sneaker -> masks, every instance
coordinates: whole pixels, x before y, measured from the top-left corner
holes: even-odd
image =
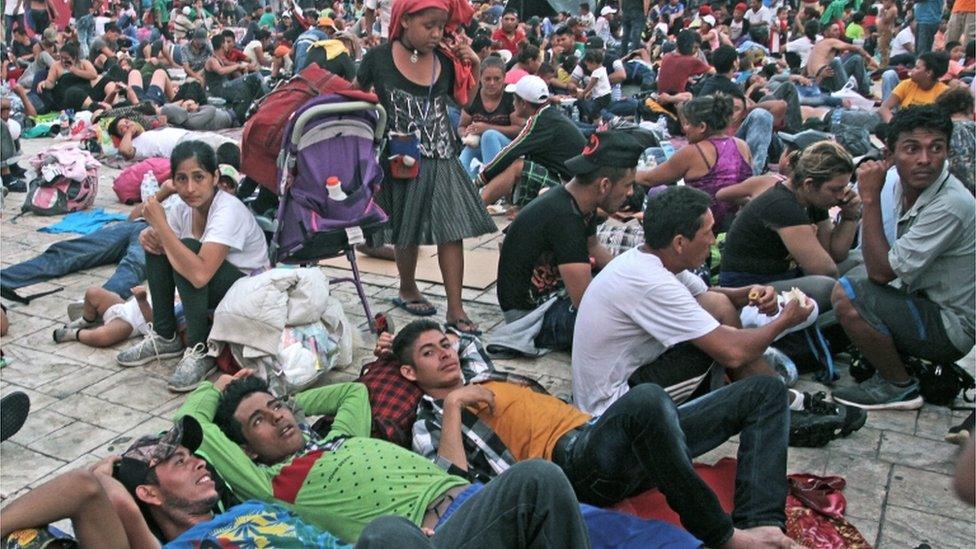
[[[876,372],[873,376],[856,386],[838,389],[832,391],[832,397],[835,402],[868,410],[898,409],[903,410],[913,410],[922,407],[923,400],[920,394],[918,382],[914,379],[908,387],[899,387],[887,381]]]
[[[84,310],[84,301],[80,300],[70,302],[67,306],[67,314],[70,321],[74,321],[80,318],[82,318]]]
[[[866,421],[867,413],[857,408],[837,405],[828,401],[825,393],[819,392],[813,395],[803,392],[804,402],[802,411],[791,411],[790,434],[789,445],[795,447],[822,447],[832,440],[849,435],[862,427]]]
[[[0,399],[0,441],[6,440],[18,432],[26,421],[30,406],[30,401],[28,396],[24,392],[17,391],[9,394]]]
[[[964,445],[972,435],[976,421],[976,411],[973,411],[961,424],[951,427],[945,437],[945,441],[960,445]]]
[[[61,343],[71,341],[78,341],[78,333],[81,329],[68,326],[64,326],[53,331],[53,340],[57,343]]]
[[[156,360],[175,357],[181,355],[184,349],[182,342],[175,336],[171,339],[165,339],[154,332],[150,327],[149,332],[140,343],[120,352],[117,356],[117,362],[120,366],[127,367],[140,366]]]
[[[67,328],[73,328],[77,329],[90,328],[98,326],[102,324],[100,321],[89,321],[81,317],[76,319],[71,321],[64,326]]]
[[[210,374],[216,370],[215,360],[207,355],[207,349],[204,343],[198,343],[191,348],[186,349],[173,374],[169,380],[168,387],[170,391],[181,393],[191,391]]]

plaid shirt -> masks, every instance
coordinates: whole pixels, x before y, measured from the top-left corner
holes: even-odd
[[[473,481],[487,482],[516,463],[516,460],[504,443],[493,430],[473,413],[466,409],[462,409],[461,418],[462,440],[468,462],[467,476]],[[413,450],[452,472],[458,468],[436,454],[440,443],[443,418],[443,402],[423,394],[417,409],[416,421],[413,425]],[[516,374],[496,371],[480,341],[465,335],[459,343],[459,355],[463,377],[470,383],[478,383],[488,381],[505,381],[527,386],[538,392],[547,393],[543,387],[530,378]]]
[[[405,447],[410,448],[411,430],[423,392],[412,382],[402,377],[399,363],[390,359],[381,359],[364,365],[358,381],[365,384],[368,389],[373,419],[372,433],[374,437],[381,438]],[[458,334],[460,339],[457,345],[459,357],[466,378],[490,379],[494,372],[490,359],[477,338],[464,334]]]

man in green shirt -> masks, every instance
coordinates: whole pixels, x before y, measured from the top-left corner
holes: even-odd
[[[478,492],[465,479],[446,472],[423,457],[391,443],[369,438],[371,419],[366,387],[358,383],[343,383],[300,392],[293,403],[307,415],[332,415],[335,419],[328,436],[320,437],[296,417],[290,406],[270,393],[266,383],[243,370],[221,393],[212,383],[204,382],[189,396],[176,418],[191,417],[199,423],[203,436],[197,452],[212,465],[239,497],[284,504],[308,522],[348,542],[356,540],[367,523],[380,516],[395,515],[435,532],[431,539],[437,545],[452,547],[479,539],[478,546],[503,547],[548,543],[560,547],[589,547],[589,541],[573,490],[560,470],[551,463],[532,461],[516,466]]]

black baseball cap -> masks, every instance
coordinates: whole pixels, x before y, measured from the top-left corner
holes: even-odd
[[[795,150],[801,151],[813,144],[823,141],[834,140],[831,134],[815,130],[809,129],[800,132],[791,134],[786,132],[781,131],[777,133],[781,140]]]
[[[180,446],[186,447],[192,454],[200,445],[203,437],[201,428],[198,422],[190,416],[184,416],[167,432],[160,434],[141,437],[132,444],[122,455],[121,459],[114,466],[113,477],[120,481],[133,496],[137,487],[146,483],[146,479],[150,471],[157,465],[172,456]]]
[[[590,36],[586,42],[586,49],[599,49],[601,50],[605,48],[605,44],[602,38],[598,36]]]
[[[641,141],[631,133],[619,130],[607,130],[593,133],[581,154],[567,160],[564,164],[568,170],[575,175],[590,173],[599,168],[604,167],[634,168],[645,148]]]

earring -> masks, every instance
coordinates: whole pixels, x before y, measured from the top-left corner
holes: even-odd
[[[419,52],[415,49],[414,48],[412,54],[410,57],[410,62],[414,64],[416,64],[419,60]]]

